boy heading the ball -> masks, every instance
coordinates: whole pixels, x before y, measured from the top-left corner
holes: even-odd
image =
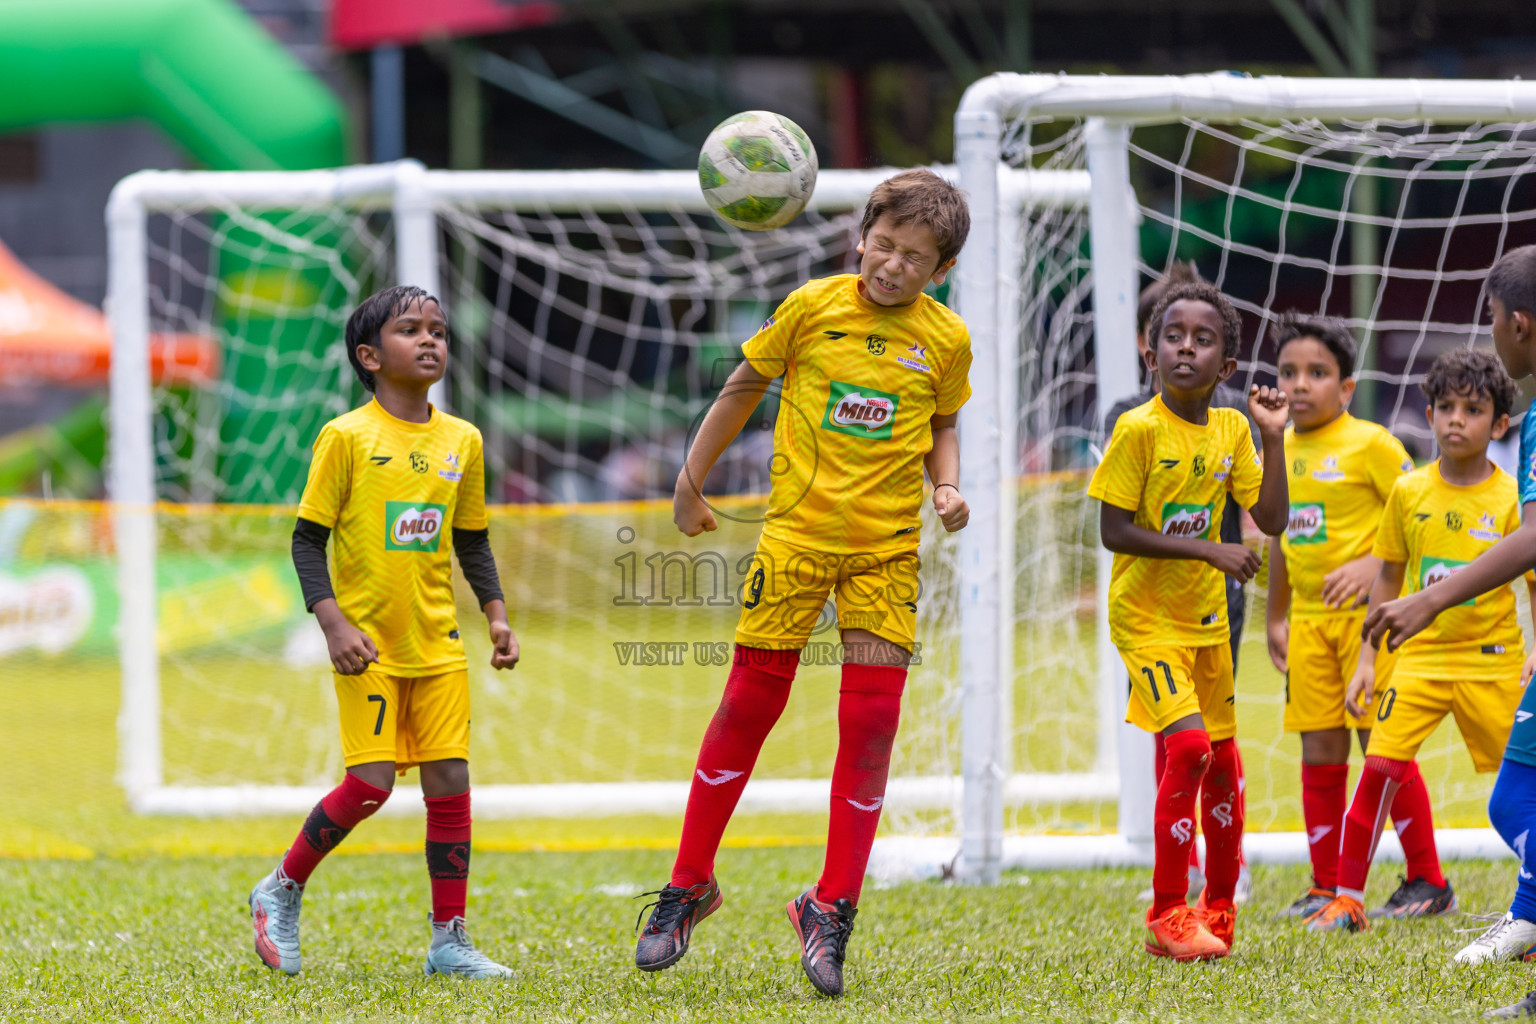
[[[1532,664],[1526,661],[1513,591],[1507,584],[1472,596],[1400,648],[1388,687],[1376,685],[1376,644],[1362,643],[1358,666],[1345,698],[1348,710],[1358,716],[1375,696],[1375,720],[1364,765],[1344,824],[1336,898],[1308,918],[1309,929],[1359,931],[1369,926],[1363,911],[1363,894],[1380,832],[1397,789],[1409,777],[1419,748],[1447,714],[1453,714],[1477,772],[1497,770]],[[1371,606],[1377,610],[1401,594],[1436,591],[1520,525],[1516,483],[1486,457],[1488,445],[1505,434],[1517,389],[1492,353],[1460,348],[1437,357],[1421,386],[1429,402],[1426,414],[1442,456],[1435,462],[1398,478],[1384,510],[1373,551],[1383,562],[1371,594]],[[1406,916],[1446,913],[1456,909],[1454,893],[1434,862],[1414,898],[1424,909]],[[1527,574],[1527,584],[1536,594],[1536,575]]]
[[[1163,382],[1158,396],[1120,418],[1087,492],[1101,502],[1100,531],[1103,545],[1115,554],[1109,595],[1111,636],[1129,671],[1132,687],[1126,721],[1165,736],[1166,766],[1158,787],[1154,815],[1154,902],[1147,916],[1147,952],[1180,960],[1210,959],[1228,954],[1236,925],[1233,896],[1240,869],[1243,805],[1240,799],[1233,674],[1222,573],[1247,582],[1259,568],[1260,556],[1244,545],[1217,542],[1227,492],[1249,507],[1257,527],[1272,537],[1284,530],[1288,514],[1283,442],[1288,406],[1279,390],[1251,387],[1248,412],[1259,431],[1265,459],[1255,451],[1248,425],[1237,410],[1210,408],[1214,390],[1235,371],[1242,323],[1229,301],[1211,284],[1195,281],[1170,288],[1151,316],[1147,365]],[[1187,866],[1198,797],[1207,844],[1206,887],[1193,911],[1186,903]]]
[[[969,231],[969,216],[962,193],[930,171],[908,171],[886,180],[872,192],[860,225],[860,273],[813,280],[791,293],[743,348],[746,360],[732,373],[701,425],[675,485],[674,522],[689,537],[717,528],[701,487],[715,461],[739,432],[773,379],[783,378],[773,455],[774,482],[760,540],[745,585],[732,669],[701,746],[673,871],[636,945],[636,966],[649,972],[669,967],[685,954],[694,926],[722,905],[714,865],[719,843],[767,736],[785,707],[800,655],[830,594],[835,594],[843,657],[826,858],[820,880],[788,904],[806,974],[824,995],[842,994],[844,957],[883,800],[917,617],[919,536],[925,467],[933,484],[932,505],[948,532],[964,527],[969,510],[958,489],[957,413],[969,396],[970,341],[962,320],[923,291],[946,280]]]
[[[1382,562],[1371,552],[1386,502],[1396,481],[1414,467],[1401,443],[1380,425],[1353,418],[1346,410],[1355,389],[1356,342],[1340,320],[1291,312],[1282,315],[1273,331],[1278,367],[1278,386],[1288,397],[1293,426],[1285,434],[1291,516],[1285,536],[1272,541],[1267,613],[1268,647],[1274,666],[1285,675],[1284,729],[1301,734],[1302,805],[1313,872],[1313,886],[1284,912],[1284,916],[1308,917],[1334,897],[1347,794],[1350,729],[1355,729],[1363,753],[1369,740],[1372,715],[1356,716],[1345,710],[1345,693],[1357,663],[1366,602]],[[1377,916],[1409,916],[1426,905],[1420,894],[1426,886],[1441,884],[1427,789],[1414,762],[1390,805],[1408,863],[1407,880]],[[1377,661],[1379,688],[1384,687],[1392,667],[1385,657]]]
[[[476,978],[507,977],[512,972],[476,951],[464,928],[471,831],[468,763],[469,701],[467,666],[455,609],[450,551],[455,555],[488,621],[495,668],[512,668],[519,658],[518,642],[510,629],[488,536],[481,435],[475,427],[432,407],[427,392],[446,373],[448,328],[439,301],[419,288],[399,286],[363,300],[346,322],[345,337],[350,363],[374,400],[324,425],[317,439],[293,537],[293,556],[306,603],[325,633],[335,676],[346,774],[341,784],[316,805],[281,863],[249,895],[257,954],[267,966],[293,975],[300,971],[299,914],[305,885],[320,860],[389,799],[396,774],[418,765],[426,807],[426,855],[432,895],[431,932],[425,971]],[[334,590],[325,551],[333,538]]]

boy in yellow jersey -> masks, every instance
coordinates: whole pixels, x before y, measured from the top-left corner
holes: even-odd
[[[1148,368],[1160,376],[1162,389],[1151,401],[1121,416],[1087,493],[1101,501],[1100,534],[1114,558],[1109,598],[1111,635],[1129,671],[1132,689],[1126,720],[1165,737],[1166,761],[1154,813],[1154,902],[1147,916],[1147,952],[1183,961],[1226,956],[1232,944],[1236,913],[1232,898],[1240,867],[1243,809],[1240,798],[1232,662],[1226,623],[1223,572],[1246,583],[1260,565],[1259,555],[1243,545],[1217,542],[1227,492],[1249,508],[1258,527],[1271,537],[1284,530],[1288,505],[1282,453],[1287,401],[1276,389],[1251,388],[1248,412],[1259,431],[1266,459],[1261,463],[1241,412],[1210,407],[1216,386],[1235,372],[1242,323],[1229,301],[1211,284],[1196,281],[1171,287],[1150,318]],[[1186,905],[1186,870],[1198,797],[1207,841],[1206,887],[1194,911]]]
[[[934,486],[932,504],[947,531],[963,528],[969,511],[958,489],[957,413],[969,395],[970,342],[962,320],[923,291],[948,275],[969,231],[969,214],[960,191],[930,171],[909,171],[890,178],[873,190],[861,220],[859,273],[811,281],[789,295],[743,350],[747,360],[733,372],[700,427],[675,486],[674,522],[689,537],[717,528],[700,488],[710,469],[744,424],[773,378],[783,381],[774,439],[774,481],[763,530],[745,585],[732,671],[699,751],[675,866],[636,945],[637,968],[663,970],[685,955],[694,926],[722,904],[713,864],[719,843],[765,739],[785,706],[800,655],[830,594],[835,594],[844,653],[826,859],[820,880],[788,905],[806,974],[822,994],[841,995],[845,953],[880,813],[917,617],[919,540],[925,467]]]
[[[374,400],[326,424],[319,432],[294,534],[293,555],[306,602],[324,631],[335,673],[346,774],[341,784],[315,806],[283,861],[249,895],[257,953],[267,966],[294,975],[301,969],[298,924],[304,887],[318,862],[389,799],[396,774],[419,764],[427,818],[425,850],[432,890],[431,939],[425,971],[482,979],[512,974],[473,948],[464,927],[470,841],[468,676],[452,588],[450,544],[488,620],[495,668],[513,668],[520,651],[510,628],[488,539],[481,435],[475,426],[434,409],[426,396],[447,369],[447,326],[439,302],[420,288],[400,286],[365,299],[348,319],[345,334],[350,363]],[[334,590],[324,551],[333,535]]]
[[[1446,612],[1428,629],[1401,646],[1389,684],[1377,691],[1376,647],[1363,643],[1345,706],[1359,717],[1375,698],[1375,718],[1364,767],[1345,822],[1336,897],[1307,919],[1310,929],[1360,931],[1368,927],[1362,897],[1379,836],[1395,791],[1407,777],[1418,749],[1448,713],[1453,714],[1477,771],[1497,770],[1532,665],[1525,657],[1513,590],[1507,585],[1477,596]],[[1486,457],[1488,444],[1505,433],[1517,389],[1492,353],[1463,349],[1445,353],[1430,368],[1422,388],[1431,403],[1426,411],[1442,456],[1436,462],[1401,477],[1394,486],[1381,519],[1373,551],[1383,564],[1371,593],[1371,604],[1378,607],[1398,597],[1405,585],[1409,594],[1439,585],[1520,526],[1516,483]],[[1417,894],[1430,914],[1455,908],[1455,896],[1441,876],[1441,885]],[[1526,573],[1527,585],[1536,595],[1536,574]]]
[[[1272,541],[1267,613],[1269,653],[1277,669],[1286,674],[1285,729],[1302,735],[1302,802],[1314,883],[1282,916],[1307,917],[1333,898],[1347,797],[1349,730],[1355,729],[1363,752],[1370,735],[1370,717],[1354,717],[1345,710],[1345,691],[1357,662],[1366,601],[1381,564],[1371,552],[1383,508],[1396,480],[1414,467],[1401,443],[1379,425],[1353,418],[1346,410],[1354,391],[1355,342],[1340,320],[1291,312],[1282,315],[1272,335],[1277,347],[1278,385],[1288,396],[1293,425],[1284,438],[1289,478],[1290,520],[1285,536]],[[1406,916],[1428,907],[1419,890],[1441,886],[1428,792],[1414,763],[1390,809],[1408,858],[1407,880],[1376,916]],[[1384,681],[1391,668],[1384,658],[1379,670]]]

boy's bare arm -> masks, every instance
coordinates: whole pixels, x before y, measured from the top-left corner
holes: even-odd
[[[1377,645],[1367,640],[1362,642],[1353,676],[1347,688],[1345,703],[1350,713],[1357,717],[1364,717],[1366,709],[1374,699],[1375,667],[1378,651]],[[1374,607],[1391,601],[1400,594],[1405,574],[1406,563],[1383,561],[1375,583],[1372,587],[1370,600]]]
[[[325,598],[315,604],[312,610],[326,637],[330,659],[337,672],[344,675],[358,675],[365,671],[369,663],[378,663],[379,653],[373,641],[347,619],[334,598]]]
[[[933,505],[947,532],[957,532],[968,523],[968,505],[958,488],[959,466],[959,445],[956,427],[958,412],[945,415],[934,415],[930,421],[932,445],[924,460],[929,480],[934,487]]]
[[[509,625],[505,605],[503,599],[493,599],[484,604],[483,611],[487,619],[490,636],[493,644],[491,664],[494,669],[514,668],[520,657],[520,645]]]
[[[1522,686],[1528,685],[1532,677],[1536,672],[1536,646],[1527,656],[1522,666],[1521,681]],[[1527,578],[1528,599],[1530,604],[1533,630],[1536,630],[1536,579]]]
[[[1101,542],[1111,552],[1139,557],[1201,561],[1245,583],[1252,579],[1261,563],[1259,554],[1240,544],[1227,544],[1195,538],[1169,536],[1134,524],[1134,511],[1117,507],[1107,502],[1101,502],[1100,526]]]
[[[1259,493],[1250,511],[1256,525],[1267,535],[1274,537],[1285,531],[1289,518],[1288,487],[1284,446],[1284,432],[1288,414],[1288,402],[1284,394],[1276,389],[1254,385],[1250,390],[1249,413],[1261,436],[1263,469]]]
[[[1395,650],[1402,642],[1426,628],[1441,613],[1509,583],[1536,566],[1536,501],[1522,507],[1522,525],[1453,575],[1405,598],[1378,603],[1373,590],[1371,610],[1364,623],[1364,636],[1370,643],[1379,645],[1385,635],[1388,650]]]
[[[736,437],[758,404],[772,379],[761,374],[745,359],[731,375],[707,413],[690,448],[676,482],[674,492],[674,522],[684,534],[691,537],[719,527],[702,494],[704,481],[718,458]]]
[[[1289,629],[1288,614],[1291,597],[1288,571],[1279,539],[1271,538],[1268,543],[1270,563],[1266,605],[1266,628],[1268,649],[1271,659],[1277,670],[1283,672],[1287,671]]]

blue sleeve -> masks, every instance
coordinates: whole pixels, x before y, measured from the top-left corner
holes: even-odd
[[[1533,401],[1522,421],[1518,470],[1519,501],[1522,508],[1527,504],[1536,500],[1536,401]]]

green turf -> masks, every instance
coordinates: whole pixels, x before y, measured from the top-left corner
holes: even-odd
[[[267,972],[251,953],[244,894],[270,861],[250,858],[123,858],[90,862],[0,861],[0,1020],[408,1020],[678,1021],[839,1020],[1364,1021],[1468,1020],[1527,991],[1533,976],[1525,965],[1454,968],[1448,956],[1469,938],[1454,931],[1478,924],[1464,917],[1382,926],[1362,936],[1313,936],[1270,917],[1305,884],[1301,869],[1259,869],[1254,902],[1240,916],[1236,953],[1218,965],[1174,965],[1142,953],[1137,895],[1146,872],[1091,871],[1012,875],[994,890],[920,883],[866,892],[850,950],[848,995],[839,1002],[818,997],[804,978],[782,904],[816,875],[818,850],[726,852],[719,863],[727,904],[699,930],[688,958],[662,975],[643,975],[631,967],[637,893],[663,879],[670,857],[665,853],[476,854],[471,884],[472,932],[482,949],[518,970],[512,981],[476,984],[423,978],[425,880],[419,856],[337,857],[324,865],[311,884],[302,921],[306,971],[295,980]],[[1510,864],[1458,864],[1451,874],[1469,910],[1502,910],[1513,879]],[[1394,881],[1384,869],[1373,882],[1371,900],[1382,898]]]

